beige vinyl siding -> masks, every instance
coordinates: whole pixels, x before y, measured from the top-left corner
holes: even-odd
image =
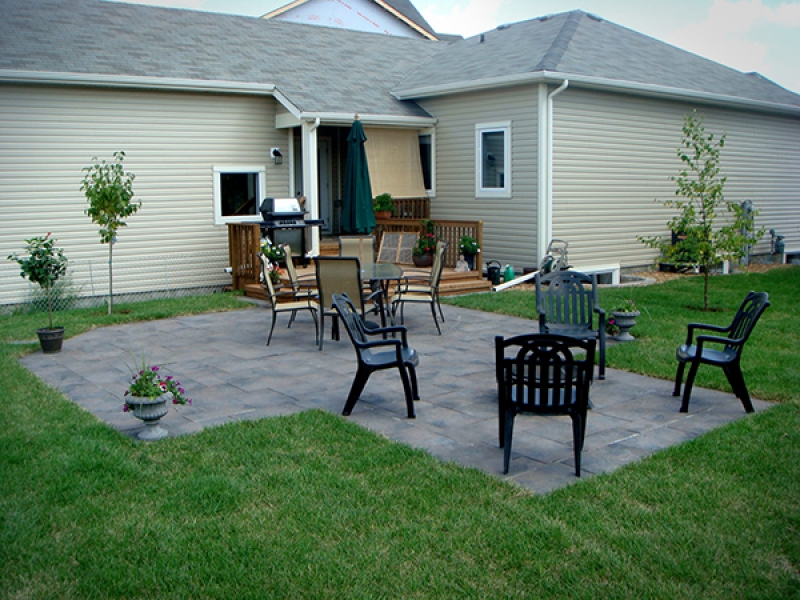
[[[419,104],[438,119],[436,130],[436,197],[431,200],[431,212],[434,219],[464,219],[484,221],[484,239],[483,260],[497,260],[514,265],[517,269],[536,264],[537,170],[538,137],[538,92],[536,87],[527,86],[488,92],[481,92],[421,100]],[[475,125],[505,122],[511,122],[511,198],[476,198],[475,178]]]
[[[624,266],[648,265],[658,253],[643,246],[636,236],[667,235],[665,223],[675,212],[663,207],[660,202],[674,197],[675,183],[669,178],[677,175],[682,166],[676,154],[682,139],[683,116],[693,109],[688,104],[613,94],[569,89],[555,100],[554,126],[553,237],[569,240],[571,261],[574,265],[619,262]],[[722,152],[721,166],[728,179],[725,189],[726,198],[736,202],[751,199],[760,213],[756,224],[778,229],[787,236],[787,249],[800,243],[800,120],[711,107],[697,107],[705,116],[706,133],[727,134],[726,144]],[[761,253],[769,251],[767,238],[755,250]]]
[[[93,155],[110,161],[115,150],[126,151],[125,170],[135,173],[134,196],[143,205],[120,232],[113,253],[121,262],[140,261],[141,265],[158,264],[157,258],[181,253],[187,264],[182,276],[186,282],[229,283],[231,279],[221,271],[228,261],[227,227],[214,225],[213,165],[265,165],[268,195],[288,195],[288,164],[277,166],[269,157],[270,146],[286,147],[286,133],[275,129],[275,102],[272,98],[214,94],[166,93],[142,91],[0,85],[0,256],[23,250],[23,239],[52,232],[71,261],[107,260],[108,246],[100,244],[97,226],[85,215],[86,199],[80,191],[82,168],[91,165]],[[0,261],[0,305],[23,300],[28,288],[11,261]],[[145,265],[130,279],[115,269],[115,294],[142,291],[159,285],[157,266],[151,273]]]

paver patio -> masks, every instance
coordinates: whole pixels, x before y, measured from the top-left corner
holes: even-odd
[[[173,407],[162,422],[172,435],[191,434],[222,423],[276,416],[317,408],[340,414],[356,370],[356,357],[348,339],[331,343],[329,327],[323,351],[317,349],[310,315],[300,315],[290,330],[286,314],[279,318],[270,347],[265,346],[270,320],[269,309],[259,308],[100,328],[65,341],[62,353],[47,355],[38,352],[22,358],[23,365],[104,422],[131,436],[142,430],[142,423],[122,410],[122,397],[133,367],[145,352],[149,364],[167,364],[193,399],[193,405]],[[447,306],[441,337],[437,334],[427,306],[409,306],[405,312],[410,344],[420,352],[419,380],[421,400],[416,404],[417,419],[407,420],[401,381],[396,371],[374,373],[349,419],[387,437],[427,451],[441,460],[450,460],[517,483],[539,494],[579,480],[574,475],[571,423],[568,417],[517,416],[509,475],[502,476],[503,451],[499,448],[493,341],[495,335],[514,335],[535,330],[533,321]],[[672,396],[672,383],[609,368],[606,380],[594,382],[591,397],[594,407],[589,413],[582,467],[583,477],[610,471],[669,446],[692,439],[713,428],[746,416],[740,401],[732,394],[695,388],[688,414],[679,413],[680,399]],[[753,400],[757,413],[771,406],[766,402]]]

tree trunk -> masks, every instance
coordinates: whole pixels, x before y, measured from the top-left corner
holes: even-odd
[[[48,280],[46,288],[47,299],[50,330],[54,329],[53,328],[52,310],[51,295],[51,285],[49,280]]]
[[[108,315],[112,315],[113,301],[113,279],[112,262],[113,240],[109,244],[109,294],[108,311]]]

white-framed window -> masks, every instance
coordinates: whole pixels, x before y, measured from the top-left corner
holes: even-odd
[[[501,123],[481,124],[475,125],[476,137],[476,197],[511,197],[511,139],[511,123],[506,121]]]
[[[266,186],[266,167],[262,165],[221,165],[213,167],[214,214],[215,224],[220,225],[231,222],[261,221],[261,216],[259,210],[260,204],[265,194]]]
[[[436,183],[435,174],[435,129],[420,130],[419,138],[420,156],[424,186],[429,197],[435,197],[435,187]]]

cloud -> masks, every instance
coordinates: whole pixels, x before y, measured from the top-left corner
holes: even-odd
[[[452,7],[448,9],[441,8],[441,4],[430,3],[424,12],[426,19],[436,31],[444,33],[457,33],[466,37],[487,31],[498,25],[498,14],[505,0],[469,0],[467,1],[454,2]]]
[[[800,24],[800,3],[783,3],[774,8],[768,6],[761,0],[714,0],[704,20],[692,23],[665,36],[665,41],[705,57],[736,68],[742,71],[757,71],[768,74],[772,66],[767,57],[769,46],[767,42],[760,41],[752,34],[759,27],[766,25],[775,25],[790,28]]]

